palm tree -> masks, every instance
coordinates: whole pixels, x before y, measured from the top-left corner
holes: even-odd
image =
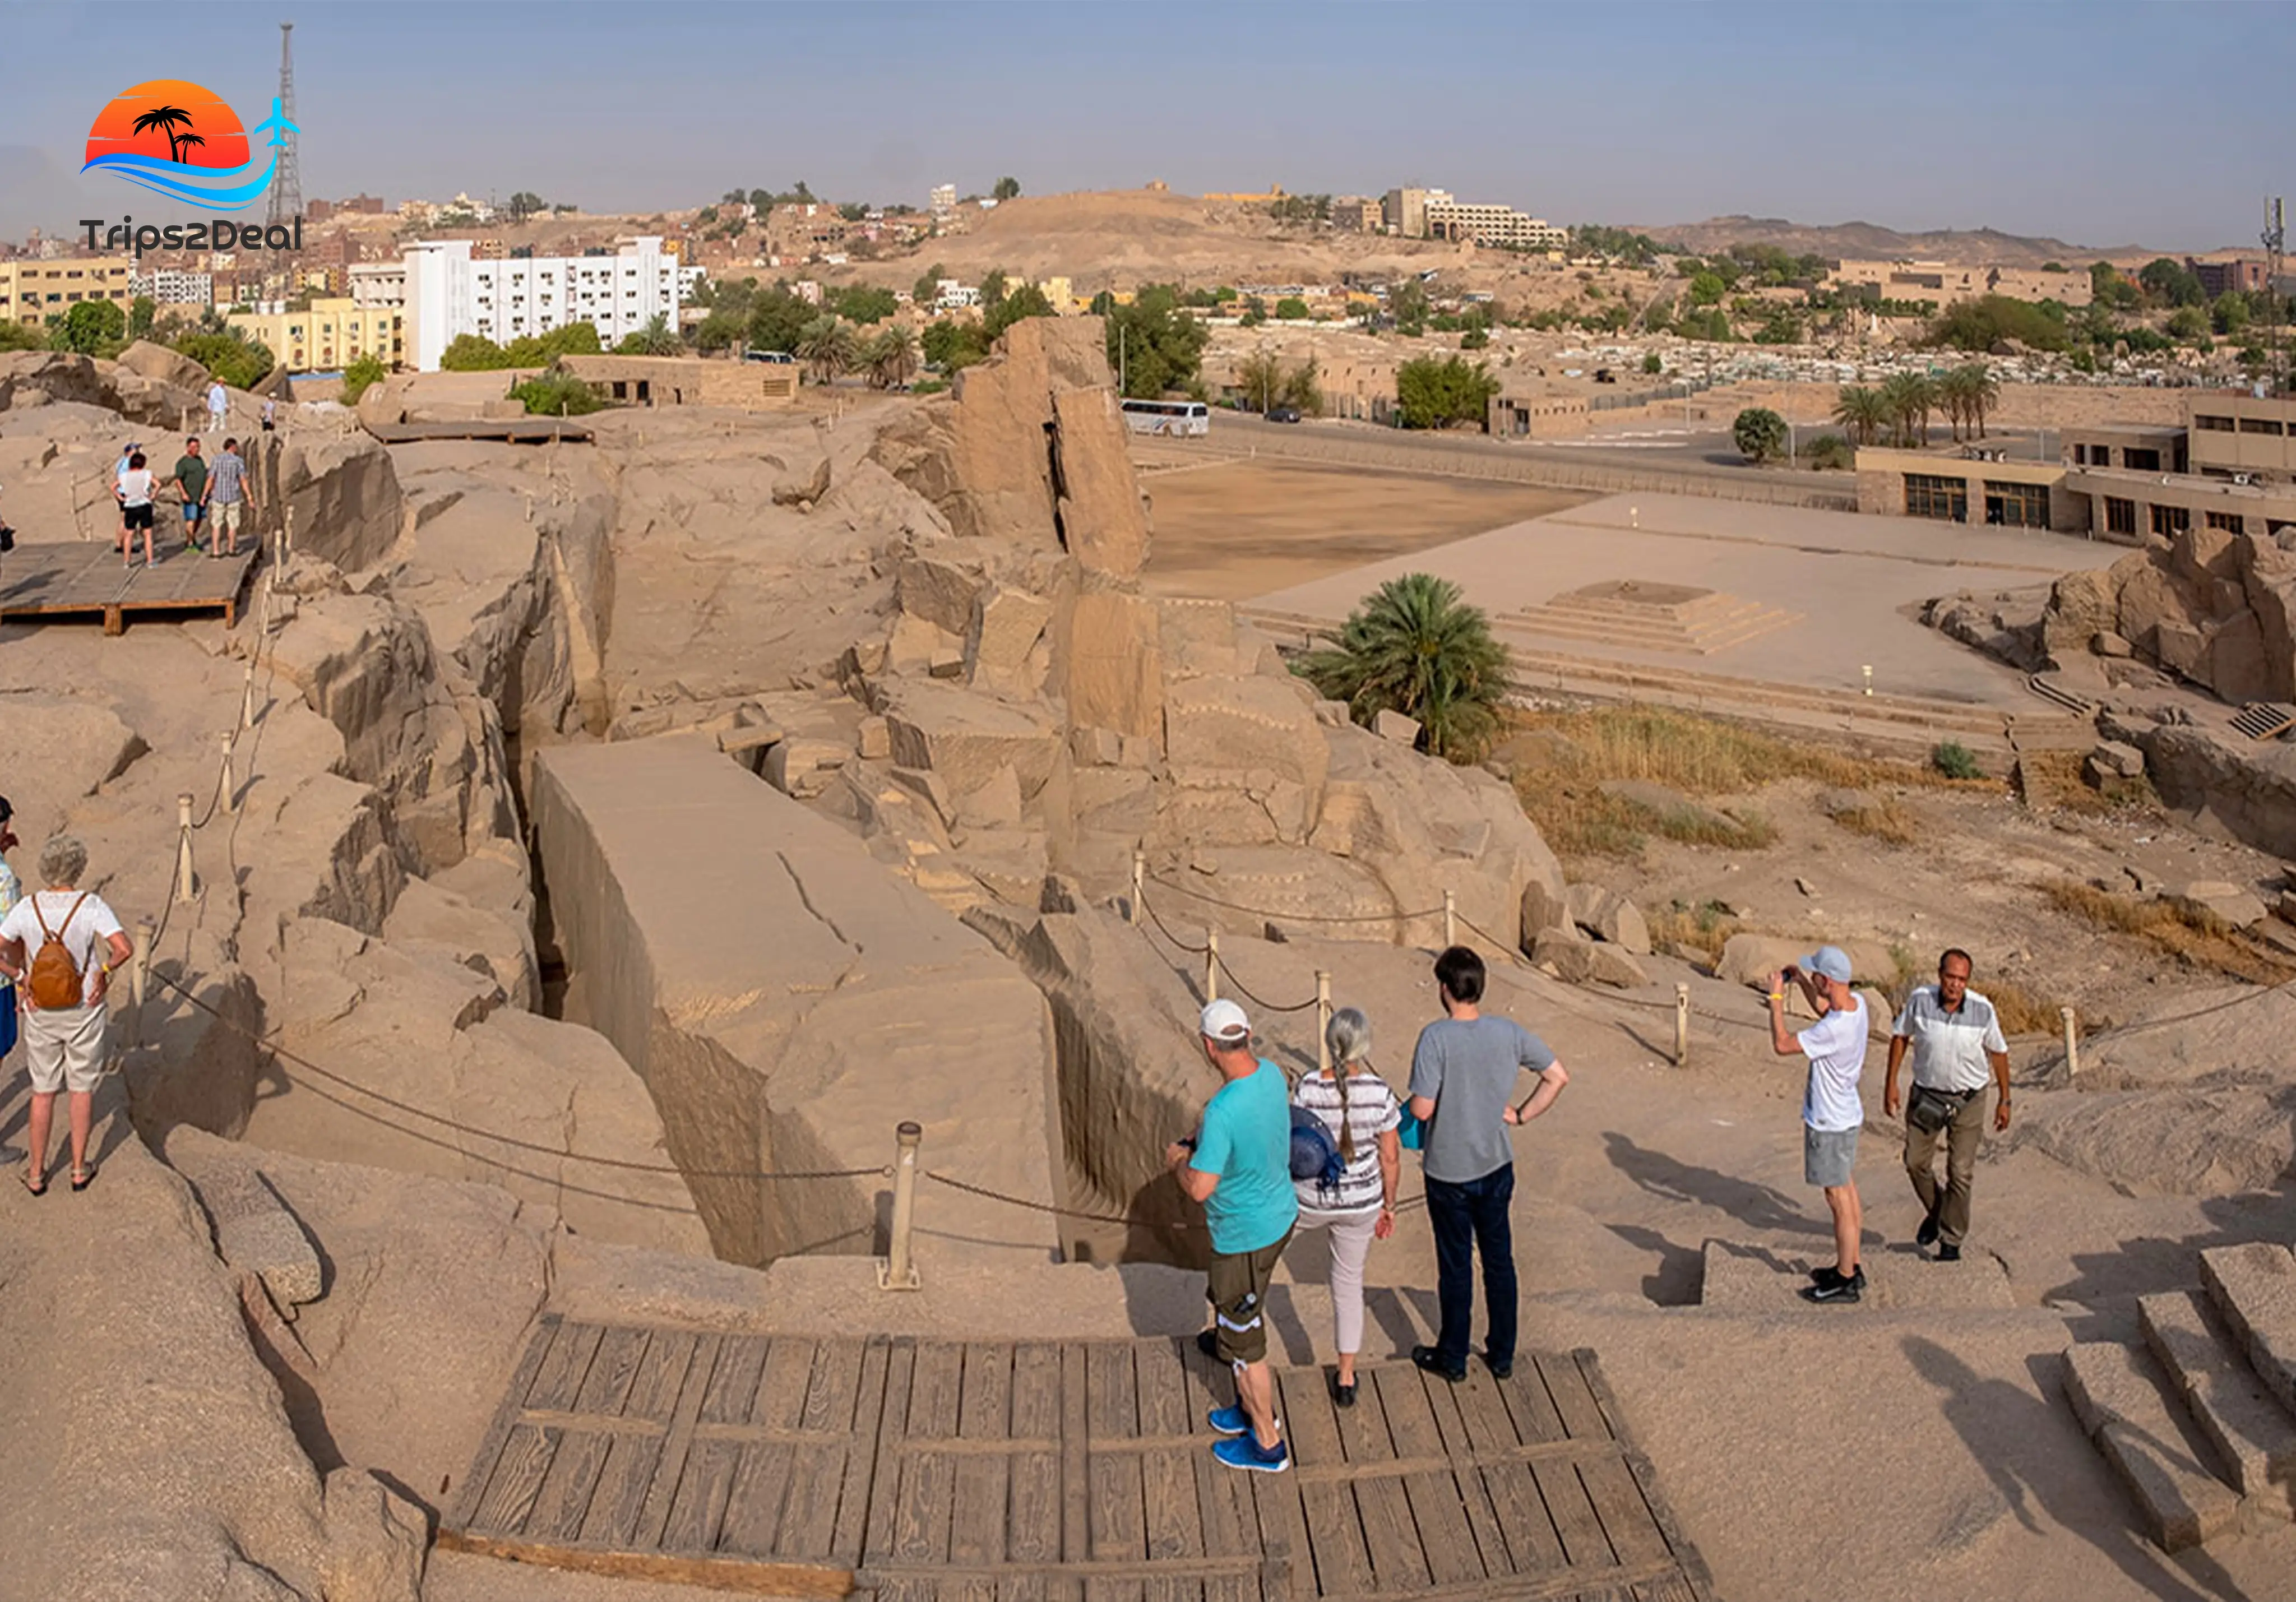
[[[674,357],[685,350],[685,341],[668,327],[665,315],[657,314],[639,331],[627,337],[622,343],[622,353],[651,357]]]
[[[1419,720],[1427,752],[1457,761],[1472,761],[1486,749],[1497,728],[1499,706],[1511,689],[1505,652],[1493,637],[1482,610],[1464,604],[1456,584],[1421,571],[1390,580],[1354,610],[1330,645],[1308,654],[1298,670],[1327,697],[1347,702],[1355,719],[1367,724],[1380,711],[1395,711]]]
[[[181,163],[180,141],[176,129],[179,126],[187,129],[192,126],[192,118],[188,112],[178,107],[164,105],[136,117],[132,126],[132,131],[138,134],[157,127],[168,138],[172,160]]]
[[[1964,365],[1958,372],[1966,375],[1966,406],[1979,439],[1986,438],[1985,420],[1987,414],[1999,400],[2001,385],[1988,366],[1982,362],[1972,362]]]
[[[1914,374],[1898,374],[1886,380],[1880,390],[1893,423],[1897,441],[1902,445],[1928,444],[1928,415],[1937,404],[1935,387],[1926,376]]]
[[[854,365],[855,343],[851,330],[832,316],[824,316],[807,323],[802,328],[796,353],[813,366],[816,383],[825,384]]]
[[[1858,446],[1872,446],[1892,420],[1891,401],[1880,390],[1861,386],[1845,386],[1841,390],[1832,419],[1845,429]]]
[[[882,388],[896,388],[906,382],[909,375],[915,368],[918,347],[916,337],[907,327],[888,326],[870,343],[865,358],[873,378]]]
[[[1955,441],[1962,440],[1964,421],[1972,416],[1969,390],[1969,374],[1967,367],[1957,367],[1942,375],[1934,384],[1938,399],[1948,420]]]

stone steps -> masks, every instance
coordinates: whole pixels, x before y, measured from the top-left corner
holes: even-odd
[[[2207,1452],[2156,1360],[2147,1351],[2108,1342],[2075,1343],[2065,1352],[2065,1386],[2075,1413],[2107,1462],[2130,1491],[2149,1538],[2172,1554],[2198,1545],[2237,1524],[2241,1508],[2241,1496],[2210,1469]]]
[[[1685,617],[1666,611],[1560,598],[1544,605],[1521,608],[1492,620],[1499,629],[1547,638],[1563,638],[1700,656],[1717,654],[1799,620],[1800,615],[1749,602]]]
[[[2243,1355],[2260,1381],[2284,1407],[2296,1411],[2296,1254],[2275,1243],[2255,1243],[2210,1249],[2201,1253],[2201,1272],[2205,1290],[2243,1350]]]
[[[2176,1292],[2141,1297],[2138,1305],[2144,1340],[2204,1437],[2212,1444],[2234,1488],[2259,1511],[2284,1519],[2296,1518],[2296,1503],[2291,1503],[2291,1482],[2296,1479],[2296,1419],[2272,1395],[2241,1354],[2239,1345],[2205,1294]]]

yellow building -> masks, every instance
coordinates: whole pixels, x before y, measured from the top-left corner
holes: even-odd
[[[7,320],[41,328],[51,320],[62,320],[71,305],[88,300],[110,300],[127,313],[133,299],[134,259],[120,257],[0,261],[0,312]]]
[[[339,370],[363,357],[373,354],[391,369],[404,365],[405,308],[362,306],[350,298],[315,299],[308,310],[269,313],[232,313],[226,324],[268,348],[290,373]]]

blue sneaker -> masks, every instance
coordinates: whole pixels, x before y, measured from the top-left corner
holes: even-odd
[[[1253,1437],[1248,1434],[1236,1438],[1220,1441],[1213,1445],[1213,1454],[1224,1466],[1265,1473],[1283,1473],[1291,1466],[1287,1443],[1280,1441],[1272,1450],[1263,1450]]]
[[[1238,1436],[1248,1434],[1251,1427],[1249,1417],[1240,1406],[1216,1407],[1207,1412],[1207,1423],[1213,1431],[1223,1435]]]

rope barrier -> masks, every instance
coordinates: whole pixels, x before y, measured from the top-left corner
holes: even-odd
[[[246,1027],[201,998],[178,981],[154,969],[150,978],[262,1050],[349,1091],[368,1097],[390,1109],[464,1135],[497,1143],[510,1148],[616,1171],[678,1177],[684,1179],[821,1180],[891,1176],[890,1165],[840,1170],[790,1171],[683,1169],[672,1164],[647,1163],[561,1148],[469,1125],[392,1097],[324,1067]]]
[[[1313,996],[1304,1002],[1290,1006],[1278,1006],[1256,994],[1239,976],[1223,955],[1216,955],[1215,959],[1235,990],[1263,1012],[1282,1015],[1306,1012],[1318,1006],[1320,998]],[[1142,905],[1157,930],[1175,947],[1190,956],[1203,956],[1213,952],[1210,944],[1193,946],[1175,935],[1157,913],[1152,904],[1143,896]]]

